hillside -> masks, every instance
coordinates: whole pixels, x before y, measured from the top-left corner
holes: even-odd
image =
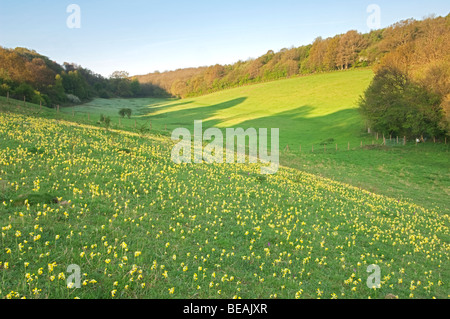
[[[277,52],[270,50],[264,55],[229,65],[215,65],[207,67],[183,69],[173,71],[153,73],[134,77],[141,83],[158,85],[174,96],[182,97],[197,96],[239,86],[316,73],[369,67],[379,68],[388,65],[400,66],[403,73],[413,76],[414,80],[423,82],[444,97],[450,94],[448,83],[450,76],[448,72],[435,70],[437,66],[448,70],[449,57],[450,29],[450,14],[445,17],[438,17],[432,16],[419,21],[412,19],[400,21],[386,28],[363,34],[353,30],[327,38],[318,37],[310,44],[297,47],[285,48]],[[443,84],[434,85],[435,80]]]
[[[425,207],[448,213],[449,203],[450,176],[448,172],[448,146],[442,141],[424,143],[417,146],[409,140],[405,147],[401,136],[397,144],[397,136],[387,137],[387,145],[383,145],[383,135],[369,134],[357,109],[357,101],[373,77],[373,71],[361,69],[329,73],[259,84],[217,92],[209,95],[181,100],[171,99],[98,99],[84,105],[61,110],[70,119],[75,111],[75,119],[86,121],[89,115],[92,123],[97,122],[101,114],[109,116],[115,128],[137,131],[144,129],[154,134],[170,135],[173,130],[180,127],[187,128],[193,132],[194,120],[203,120],[204,129],[209,127],[280,128],[281,163],[285,165],[391,197],[401,198]],[[134,112],[131,119],[121,119],[118,112],[121,108],[130,108]]]
[[[8,49],[0,46],[0,96],[9,96],[20,100],[24,100],[43,105],[50,108],[59,105],[68,105],[80,104],[98,97],[104,98],[127,97],[168,96],[166,92],[155,85],[147,84],[142,85],[135,81],[130,80],[127,72],[114,72],[110,78],[106,78],[76,64],[65,62],[62,66],[57,63],[33,50],[22,48]]]
[[[70,4],[5,2],[0,26],[7,27],[0,48],[0,299],[30,299],[155,300],[155,306],[177,318],[181,313],[240,316],[239,306],[255,308],[269,308],[268,317],[276,317],[279,308],[292,313],[284,303],[277,303],[277,310],[263,300],[316,299],[450,299],[450,15],[444,3],[421,5],[334,3],[300,3],[288,0],[279,3],[215,2],[164,3],[88,2]],[[403,20],[386,27],[386,13],[390,20],[422,16],[433,10],[441,15]],[[69,57],[98,69],[103,75],[70,61],[62,62]],[[58,62],[36,51],[51,53]],[[245,299],[235,304],[230,299]]]
[[[133,76],[125,71],[115,71],[108,79],[75,63],[59,64],[31,49],[21,48],[11,49],[0,47],[0,95],[14,97],[50,107],[57,105],[75,105],[97,98],[165,97],[172,96],[184,98],[203,95],[227,89],[253,84],[325,72],[372,67],[376,70],[387,66],[398,68],[406,76],[437,95],[442,99],[442,107],[449,122],[450,116],[450,75],[449,70],[450,15],[443,17],[431,17],[418,21],[412,19],[401,21],[387,28],[362,34],[354,30],[325,39],[318,37],[312,44],[282,50],[278,52],[270,50],[263,56],[245,61],[239,61],[231,65],[215,65],[207,67],[190,68]]]
[[[135,118],[141,121],[152,122],[153,127],[171,131],[182,126],[193,130],[194,120],[204,120],[204,128],[213,127],[225,128],[230,127],[280,128],[280,141],[284,148],[288,143],[292,146],[319,144],[323,141],[332,138],[338,143],[345,144],[350,141],[354,144],[359,144],[361,134],[365,133],[365,129],[357,110],[359,97],[372,80],[373,73],[370,69],[330,73],[277,81],[221,91],[205,96],[179,100],[175,99],[123,100],[98,100],[65,110],[70,113],[73,109],[77,112],[105,113],[117,118],[117,112],[120,107],[133,109]]]
[[[288,168],[282,168],[277,175],[261,178],[258,165],[174,165],[170,159],[171,142],[167,138],[141,137],[136,133],[113,131],[66,121],[70,117],[51,110],[39,111],[39,106],[10,107],[2,102],[0,117],[0,166],[2,250],[0,257],[0,297],[5,298],[243,298],[385,298],[389,293],[404,298],[448,298],[448,291],[449,223],[448,216],[407,202],[367,192],[351,186]],[[376,263],[382,271],[381,289],[366,289],[367,267]],[[72,264],[78,265],[81,271],[80,290],[67,289],[68,266]]]

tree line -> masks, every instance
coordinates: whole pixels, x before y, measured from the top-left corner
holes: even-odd
[[[443,17],[430,17],[419,21],[412,19],[401,21],[389,27],[363,34],[353,30],[326,39],[319,37],[311,44],[298,47],[285,48],[277,52],[270,50],[260,57],[237,62],[233,64],[183,69],[132,77],[124,71],[116,71],[108,79],[76,64],[66,63],[61,65],[38,53],[24,48],[8,49],[0,47],[0,95],[4,96],[9,92],[12,97],[50,106],[81,103],[95,98],[132,97],[178,97],[183,98],[201,95],[239,86],[322,72],[340,71],[371,66],[375,72],[375,79],[360,100],[360,109],[369,127],[380,133],[404,136],[437,136],[449,133],[450,113],[450,15]]]
[[[373,31],[367,34],[362,34],[352,29],[346,33],[325,39],[319,37],[311,44],[298,47],[285,48],[277,52],[270,50],[263,56],[245,61],[241,60],[231,65],[216,65],[208,67],[182,69],[162,73],[158,72],[136,77],[140,83],[150,83],[160,86],[173,95],[183,98],[200,95],[238,86],[321,72],[325,72],[362,67],[367,67],[379,62],[383,52],[378,48],[380,43],[392,41],[389,37],[389,33],[384,30]]]
[[[65,63],[61,65],[34,51],[24,48],[9,49],[0,47],[0,95],[6,96],[8,92],[11,97],[19,99],[25,99],[30,102],[47,106],[74,104],[85,102],[97,97],[104,98],[120,97],[124,98],[139,97],[168,97],[168,93],[159,87],[150,83],[142,84],[136,79],[130,78],[128,73],[121,71],[114,72],[108,79],[104,77],[78,65],[71,63]]]
[[[243,85],[323,72],[340,71],[357,68],[372,67],[376,73],[374,81],[360,101],[362,114],[371,128],[381,133],[412,137],[426,135],[435,137],[449,132],[450,112],[450,15],[443,17],[430,17],[419,21],[412,19],[401,21],[389,27],[363,34],[353,30],[326,39],[319,37],[311,44],[303,46],[283,49],[279,52],[269,51],[263,56],[229,65],[216,65],[208,67],[182,69],[162,73],[158,72],[136,77],[141,84],[150,83],[159,86],[174,96],[184,98],[206,94]]]

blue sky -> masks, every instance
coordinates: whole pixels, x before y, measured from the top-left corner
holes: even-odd
[[[367,19],[370,15],[366,8],[371,4],[377,4],[381,10],[381,26],[385,27],[404,19],[411,18],[420,19],[431,14],[446,16],[450,11],[449,0],[408,1],[376,0],[362,1],[351,0],[347,1],[253,0],[192,0],[188,1],[162,0],[69,0],[0,0],[0,45],[7,48],[28,47],[60,63],[73,62],[108,77],[114,70],[124,70],[132,75],[145,74],[157,70],[161,71],[215,64],[227,64],[260,56],[271,50],[277,51],[286,47],[310,44],[317,36],[328,37],[355,29],[361,32],[368,32]],[[69,29],[66,22],[70,14],[65,11],[70,4],[77,4],[81,9],[81,29]]]

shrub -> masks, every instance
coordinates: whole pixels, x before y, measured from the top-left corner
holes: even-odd
[[[131,118],[132,112],[132,110],[128,108],[124,108],[119,111],[119,114],[123,119],[126,115],[129,118]]]
[[[109,128],[111,124],[111,118],[103,115],[103,113],[100,117],[100,119],[99,124],[103,124],[104,125],[106,129],[110,129]]]
[[[425,88],[419,84],[414,82],[406,75],[397,69],[393,68],[383,68],[377,72],[372,83],[360,101],[360,110],[362,114],[366,119],[371,129],[387,135],[394,134],[401,136],[413,137],[417,137],[425,135],[432,136],[438,136],[444,133],[439,127],[439,123],[442,121],[443,115],[441,104],[441,98],[437,94],[430,92]]]
[[[70,103],[77,104],[81,104],[81,100],[76,96],[72,94],[66,94],[67,99]]]

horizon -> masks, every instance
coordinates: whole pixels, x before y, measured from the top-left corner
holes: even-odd
[[[393,3],[386,1],[350,1],[335,3],[329,0],[314,4],[285,0],[279,2],[274,6],[267,1],[248,0],[243,3],[233,0],[223,4],[200,0],[188,3],[177,1],[169,2],[136,0],[130,4],[122,1],[95,1],[57,2],[48,0],[38,3],[28,0],[19,3],[0,1],[0,45],[6,48],[24,47],[48,57],[61,65],[65,62],[79,65],[108,78],[114,71],[123,70],[133,76],[220,64],[225,65],[256,58],[271,50],[277,52],[284,48],[296,47],[312,44],[316,37],[328,38],[352,30],[367,34],[372,29],[381,29],[406,19],[420,20],[430,15],[445,16],[450,12],[446,1],[432,0],[424,4],[417,1],[400,1]],[[368,7],[374,3],[380,10],[379,28],[371,28],[367,22],[372,13]],[[69,20],[76,11],[68,10],[71,3],[79,6],[79,25],[69,27]]]

